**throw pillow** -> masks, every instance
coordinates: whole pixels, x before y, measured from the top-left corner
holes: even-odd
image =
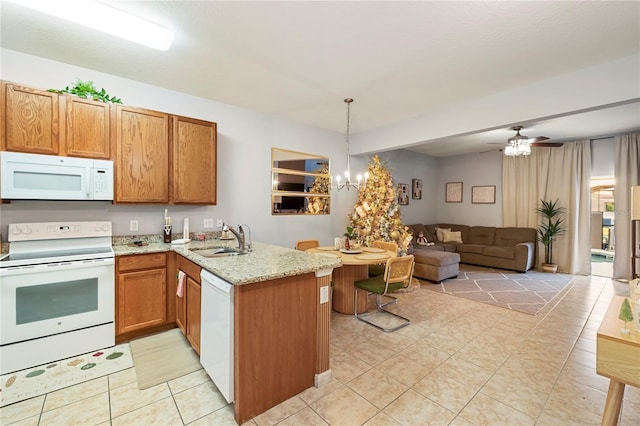
[[[460,231],[449,232],[451,231],[443,231],[443,242],[449,242],[462,243],[461,235]]]
[[[451,228],[437,228],[437,227],[435,228],[436,232],[436,236],[438,240],[438,241],[442,242],[443,240],[443,231],[451,232]]]

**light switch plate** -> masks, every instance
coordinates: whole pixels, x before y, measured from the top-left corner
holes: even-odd
[[[130,220],[130,231],[138,231],[138,220]]]

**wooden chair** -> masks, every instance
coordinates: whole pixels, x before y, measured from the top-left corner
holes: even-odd
[[[295,244],[295,249],[298,250],[304,251],[311,248],[319,247],[319,241],[317,240],[297,240]]]
[[[386,265],[384,274],[370,278],[359,280],[354,282],[355,290],[354,304],[355,316],[357,319],[365,322],[385,332],[393,332],[411,323],[409,319],[384,309],[386,305],[396,302],[398,300],[388,294],[401,288],[405,288],[409,286],[412,280],[414,265],[414,255],[407,256],[397,257],[388,259]],[[370,295],[376,294],[376,313],[382,313],[391,315],[403,321],[400,324],[392,327],[387,327],[375,323],[369,318],[375,314],[371,312],[367,312],[360,314],[357,313],[358,301],[358,288],[367,292],[367,300]],[[392,298],[393,302],[382,303],[382,296]]]
[[[389,242],[380,240],[375,240],[372,245],[375,248],[380,248],[389,251],[393,251],[397,256],[398,247],[397,243],[393,242]],[[371,265],[369,267],[368,275],[370,278],[375,276],[382,275],[385,269],[385,265],[383,262],[383,264]]]
[[[375,248],[379,248],[384,249],[388,251],[392,251],[396,253],[397,255],[398,248],[398,244],[394,242],[390,242],[379,240],[377,240],[373,242],[372,246]]]

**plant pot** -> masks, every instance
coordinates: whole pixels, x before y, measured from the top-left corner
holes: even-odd
[[[556,273],[558,268],[557,264],[550,264],[544,263],[543,262],[542,267],[543,272]]]

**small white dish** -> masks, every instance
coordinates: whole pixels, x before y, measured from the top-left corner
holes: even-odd
[[[350,250],[344,249],[340,249],[340,252],[347,254],[357,254],[362,253],[362,250],[360,249],[348,249]]]

